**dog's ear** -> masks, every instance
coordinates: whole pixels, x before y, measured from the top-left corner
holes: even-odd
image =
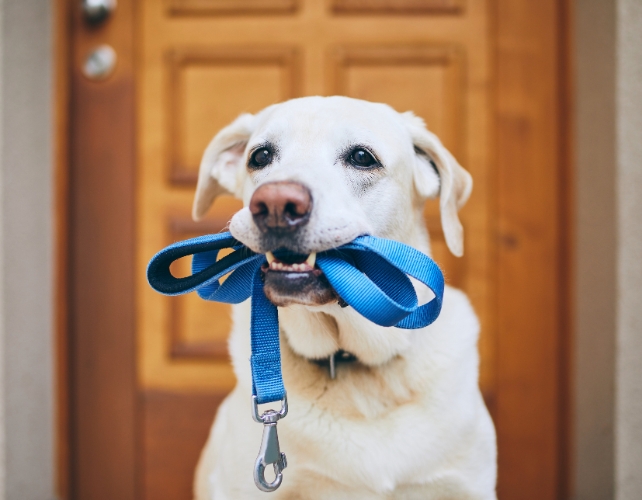
[[[443,145],[436,135],[427,130],[422,119],[415,116],[411,111],[402,114],[412,138],[416,154],[416,159],[413,172],[416,189],[423,198],[433,198],[439,195],[442,226],[447,246],[454,255],[459,257],[463,256],[463,228],[458,217],[458,211],[467,201],[472,190],[472,177],[456,160],[453,156]]]
[[[250,114],[242,114],[229,125],[224,128],[214,137],[205,150],[200,166],[195,196],[192,211],[192,216],[195,221],[203,217],[217,196],[227,193],[239,196],[241,187],[241,178],[243,155],[246,146],[253,129],[254,121],[254,116]]]

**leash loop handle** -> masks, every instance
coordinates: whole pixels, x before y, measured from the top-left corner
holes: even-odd
[[[247,299],[251,292],[251,287],[241,285],[244,278],[266,260],[264,255],[255,253],[227,233],[202,236],[174,243],[159,252],[150,260],[147,270],[148,282],[153,289],[165,295],[173,296],[180,295],[196,290],[202,299],[231,303],[239,303]],[[173,277],[170,268],[173,262],[188,256],[193,256],[191,275],[181,278]],[[230,278],[237,275],[228,285],[219,285],[219,279],[231,272]],[[218,260],[218,252],[223,249],[232,249],[233,252]]]

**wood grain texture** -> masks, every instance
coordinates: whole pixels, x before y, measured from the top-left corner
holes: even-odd
[[[72,71],[71,79],[70,230],[70,306],[71,404],[72,498],[78,500],[137,500],[136,408],[134,265],[134,196],[135,148],[134,137],[133,0],[120,0],[118,7],[118,17],[96,30],[89,29],[80,15],[80,9],[73,8]],[[80,72],[86,54],[99,43],[110,43],[120,57],[115,72],[108,80],[97,82],[87,80]]]
[[[446,13],[453,14],[461,12],[464,6],[464,0],[332,0],[331,9],[337,13],[348,13],[352,14],[369,13],[394,14],[423,14]]]
[[[142,442],[144,467],[142,500],[191,500],[193,477],[197,462],[206,440],[217,409],[226,393],[177,393],[157,391],[145,391],[140,396],[143,415],[142,424],[143,431]]]
[[[540,499],[558,499],[560,479],[560,415],[562,295],[563,240],[561,223],[564,205],[560,171],[564,170],[561,154],[562,142],[560,57],[561,53],[559,3],[553,0],[539,2],[499,0],[496,7],[497,50],[497,74],[496,103],[498,150],[498,303],[499,313],[496,416],[499,452],[499,478],[498,493],[501,498]]]
[[[286,14],[295,12],[298,4],[298,0],[167,0],[169,14],[176,15],[220,15],[243,14],[247,15],[264,14]]]

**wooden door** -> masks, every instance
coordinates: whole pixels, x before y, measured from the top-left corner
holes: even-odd
[[[211,136],[242,112],[255,112],[270,104],[298,96],[340,94],[390,104],[399,111],[412,110],[424,119],[475,178],[473,195],[461,214],[466,240],[465,256],[458,260],[448,253],[440,228],[437,203],[427,204],[426,215],[435,258],[445,271],[447,281],[467,292],[482,322],[480,386],[499,430],[499,491],[501,499],[556,499],[564,489],[563,382],[563,332],[564,249],[563,140],[561,59],[564,55],[560,27],[563,13],[554,0],[156,0],[121,0],[113,17],[103,26],[90,28],[74,13],[71,61],[77,66],[94,43],[111,43],[119,54],[119,66],[106,82],[89,82],[72,67],[70,261],[71,449],[69,494],[75,499],[189,499],[194,468],[219,402],[235,384],[225,345],[231,321],[228,306],[201,301],[193,295],[170,299],[154,293],[145,282],[145,267],[150,257],[169,242],[223,229],[240,204],[232,198],[219,198],[206,221],[191,222],[190,211],[200,157]],[[188,263],[178,262],[175,272],[187,272]]]

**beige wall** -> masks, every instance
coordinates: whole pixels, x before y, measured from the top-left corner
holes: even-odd
[[[0,17],[0,500],[47,500],[53,498],[54,470],[52,299],[52,257],[51,66],[51,9],[49,0],[0,0]]]
[[[617,500],[642,499],[642,0],[619,0],[617,11],[617,54],[616,103],[617,116],[616,127],[617,176],[616,193],[617,232],[617,298],[615,394],[615,490]]]
[[[575,0],[576,41],[577,244],[576,291],[577,301],[575,367],[575,498],[583,500],[642,500],[642,86],[642,0]]]

